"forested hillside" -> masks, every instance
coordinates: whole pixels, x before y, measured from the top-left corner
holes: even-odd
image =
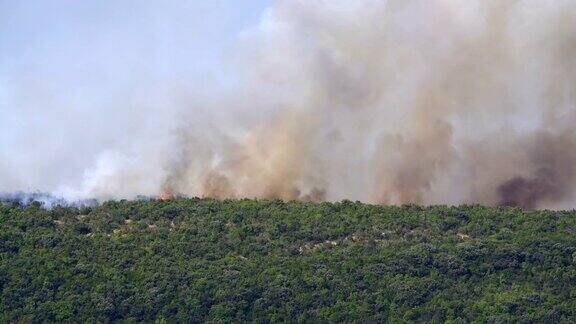
[[[576,212],[528,211],[512,208],[488,208],[477,206],[445,207],[383,207],[347,201],[321,204],[254,200],[222,201],[207,199],[179,199],[172,201],[132,201],[108,202],[96,207],[43,209],[38,203],[27,207],[0,204],[0,322],[29,321],[165,321],[266,322],[289,321],[315,322],[430,321],[467,322],[471,321],[576,322]]]

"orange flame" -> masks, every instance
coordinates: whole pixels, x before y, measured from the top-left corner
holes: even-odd
[[[172,189],[170,188],[166,188],[160,193],[159,198],[161,201],[165,201],[172,200],[174,197],[174,193]]]

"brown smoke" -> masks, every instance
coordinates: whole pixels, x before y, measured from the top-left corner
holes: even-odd
[[[167,176],[162,186],[183,194],[223,198],[255,197],[319,201],[348,199],[391,204],[479,203],[493,205],[560,208],[575,206],[576,172],[576,133],[572,130],[576,117],[576,2],[564,0],[473,0],[465,1],[443,0],[285,0],[276,2],[264,16],[260,25],[243,36],[243,52],[239,57],[242,84],[232,92],[222,91],[221,98],[210,102],[214,111],[230,111],[227,121],[215,113],[208,119],[191,112],[183,116],[176,133],[176,148],[166,165]]]

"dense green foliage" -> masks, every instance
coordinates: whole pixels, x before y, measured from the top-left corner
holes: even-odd
[[[458,322],[479,321],[572,322],[576,320],[576,212],[526,211],[513,208],[489,208],[474,206],[421,208],[416,206],[386,207],[349,202],[319,204],[273,201],[219,201],[207,199],[180,199],[173,201],[108,202],[98,207],[41,209],[37,204],[25,208],[0,205],[0,322],[25,321],[68,321],[159,320],[236,322],[240,321],[275,322],[279,321],[330,322],[355,321],[441,321]]]

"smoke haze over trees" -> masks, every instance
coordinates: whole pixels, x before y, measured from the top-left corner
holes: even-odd
[[[144,21],[152,21],[151,36],[141,34],[135,39],[129,29],[139,30],[143,22],[114,33],[116,20],[104,15],[111,33],[94,37],[89,29],[79,35],[87,47],[104,51],[93,57],[80,57],[98,63],[101,56],[140,53],[140,61],[130,62],[130,73],[119,75],[116,83],[104,85],[99,74],[83,79],[86,87],[113,93],[104,100],[88,101],[81,84],[68,90],[66,81],[52,82],[58,74],[22,73],[24,67],[10,69],[0,81],[4,140],[0,140],[0,191],[31,190],[49,191],[70,199],[135,198],[137,194],[157,195],[164,191],[219,198],[258,197],[320,201],[348,199],[390,204],[479,203],[493,205],[518,205],[531,208],[569,208],[575,206],[576,167],[576,0],[469,0],[338,0],[334,1],[282,0],[271,3],[256,26],[239,31],[234,46],[219,49],[221,56],[213,66],[226,70],[225,77],[206,77],[188,69],[176,74],[179,60],[166,57],[167,72],[158,77],[147,65],[164,66],[152,55],[164,45],[175,51],[186,42],[187,18],[178,2],[168,1],[162,11],[136,11]],[[132,40],[116,51],[102,47],[109,37],[121,43],[126,38]],[[58,65],[64,73],[75,68],[74,62]],[[101,62],[83,72],[110,68]],[[175,17],[175,21],[165,22],[161,17]]]

